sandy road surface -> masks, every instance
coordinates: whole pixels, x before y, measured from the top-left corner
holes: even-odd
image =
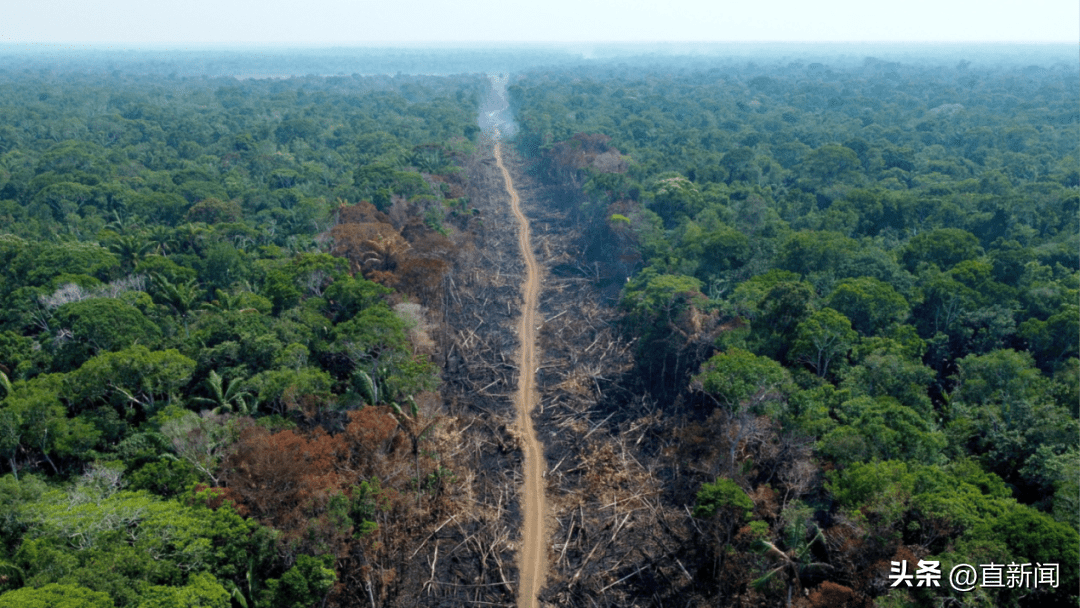
[[[519,246],[526,265],[526,278],[523,288],[524,301],[519,329],[520,349],[518,360],[520,372],[518,390],[515,398],[520,432],[524,448],[524,486],[522,494],[523,520],[522,544],[519,555],[520,580],[517,604],[519,608],[534,608],[538,607],[537,595],[543,585],[547,559],[545,520],[546,508],[544,474],[543,446],[536,438],[530,414],[536,401],[535,394],[537,311],[540,289],[540,269],[532,250],[528,220],[521,210],[519,197],[514,187],[512,179],[502,160],[501,143],[496,142],[494,155],[510,196],[512,210],[519,223]]]

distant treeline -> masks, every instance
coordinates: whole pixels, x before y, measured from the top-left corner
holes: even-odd
[[[488,73],[518,73],[543,67],[558,67],[577,70],[606,69],[613,65],[670,72],[699,72],[718,66],[786,66],[793,62],[822,63],[848,68],[871,56],[886,61],[951,66],[961,61],[973,62],[977,68],[1032,65],[1048,66],[1076,64],[1075,46],[1066,44],[1021,45],[1003,44],[748,43],[696,43],[458,44],[349,47],[223,46],[145,46],[126,48],[109,45],[29,44],[0,44],[0,73],[26,70],[56,72],[151,74],[159,76],[226,76],[264,78],[346,75],[442,75]]]

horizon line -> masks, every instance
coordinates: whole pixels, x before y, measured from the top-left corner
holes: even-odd
[[[858,44],[923,45],[1027,45],[1038,46],[1079,44],[1076,40],[881,40],[862,39],[842,40],[564,40],[472,40],[423,40],[411,41],[407,40],[311,42],[299,41],[59,41],[38,40],[7,41],[0,38],[0,47],[15,46],[102,46],[127,48],[141,46],[173,48],[179,46],[233,48],[243,47],[310,48],[373,48],[429,46],[489,46],[494,45],[514,47],[542,45],[546,46],[589,45],[701,45],[762,44],[835,45]]]

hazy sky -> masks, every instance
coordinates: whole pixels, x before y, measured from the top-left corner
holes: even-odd
[[[1080,2],[1074,0],[828,0],[543,0],[530,3],[502,0],[83,0],[0,0],[0,43],[91,43],[104,45],[273,43],[314,45],[441,41],[491,42],[582,41],[942,41],[1080,42]]]

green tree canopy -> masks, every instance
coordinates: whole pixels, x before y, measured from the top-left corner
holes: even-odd
[[[198,573],[189,577],[189,582],[182,587],[175,587],[155,585],[146,588],[142,593],[135,608],[231,608],[230,595],[211,573]]]
[[[39,588],[26,587],[0,594],[0,608],[114,608],[114,603],[108,594],[71,584],[50,583]]]
[[[56,312],[62,327],[70,329],[71,337],[61,353],[67,366],[76,367],[90,355],[121,350],[137,344],[147,347],[154,347],[162,335],[160,329],[137,308],[116,298],[93,298],[63,305]]]
[[[831,308],[824,308],[810,315],[796,327],[796,336],[791,353],[794,357],[812,367],[819,377],[828,375],[830,365],[843,360],[857,342],[858,335],[852,328],[851,321],[842,314]]]
[[[178,397],[180,389],[188,383],[195,368],[195,362],[174,349],[153,352],[140,344],[120,351],[102,354],[91,359],[65,379],[66,391],[65,397],[82,407],[95,402],[110,402],[122,408],[150,413]]]
[[[946,270],[962,261],[974,259],[983,253],[976,236],[962,229],[956,228],[940,228],[920,233],[909,240],[902,251],[902,260],[909,270],[915,272],[921,263],[931,263],[936,265],[942,270]]]
[[[908,460],[927,463],[939,461],[946,442],[944,434],[933,429],[920,413],[887,396],[878,398],[860,397],[841,404],[836,413],[837,418],[842,425],[823,436],[819,443],[819,448],[823,454],[836,462],[847,464],[855,462],[873,460]]]
[[[771,393],[785,388],[790,381],[789,373],[778,363],[766,357],[761,357],[741,349],[733,348],[725,352],[716,354],[702,365],[700,374],[694,377],[694,381],[701,384],[704,391],[712,396],[724,407],[735,409],[759,397],[764,397]]]
[[[892,324],[904,322],[910,313],[908,302],[888,284],[870,277],[862,277],[851,279],[843,279],[826,299],[829,306],[837,310],[851,320],[852,327],[863,335],[879,335]]]
[[[746,492],[730,479],[720,478],[713,482],[708,482],[703,485],[696,495],[696,504],[693,511],[694,516],[707,519],[719,516],[729,516],[737,523],[744,521],[752,515],[754,505]]]

